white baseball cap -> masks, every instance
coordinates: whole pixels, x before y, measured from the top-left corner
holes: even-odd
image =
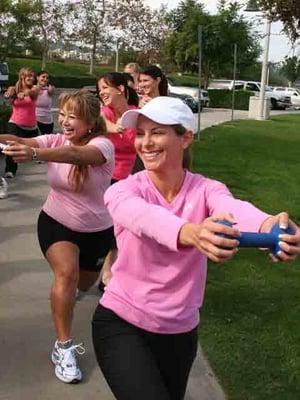
[[[172,125],[181,124],[185,128],[193,132],[196,131],[194,115],[188,106],[180,99],[166,96],[160,96],[149,101],[145,106],[140,109],[126,111],[121,118],[121,126],[124,128],[131,128],[135,129],[137,126],[137,122],[139,115],[142,115],[157,123],[165,125]]]

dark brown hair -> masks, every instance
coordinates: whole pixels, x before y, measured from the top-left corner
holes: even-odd
[[[98,79],[98,83],[102,78],[106,84],[111,87],[117,88],[122,85],[123,87],[124,85],[124,94],[127,101],[128,105],[133,105],[137,107],[139,102],[138,96],[137,95],[134,89],[128,86],[128,82],[124,74],[124,73],[115,72],[112,72],[101,75]],[[100,99],[101,101],[101,97],[99,95]],[[97,90],[98,92],[98,87]]]
[[[190,145],[188,148],[184,149],[183,158],[183,163],[182,165],[184,169],[191,170],[192,166],[192,157],[190,149]],[[180,124],[175,124],[177,125],[171,125],[175,132],[177,136],[183,136],[187,130],[185,127]]]
[[[150,65],[144,69],[140,72],[140,74],[147,75],[153,78],[154,79],[161,78],[160,82],[158,86],[159,95],[162,96],[168,96],[168,82],[166,77],[163,73],[161,69],[155,65]]]

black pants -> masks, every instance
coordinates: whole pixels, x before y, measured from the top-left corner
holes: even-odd
[[[95,311],[92,323],[92,330],[94,347],[98,363],[113,393],[117,400],[183,400],[185,394],[189,373],[197,352],[197,327],[190,332],[179,334],[169,334],[165,335],[147,332],[132,325],[123,320],[110,310],[98,305]]]
[[[20,137],[26,138],[30,138],[38,136],[38,129],[30,130],[23,129],[21,128],[17,125],[13,123],[9,122],[8,124],[7,131],[8,134],[12,134],[17,136]],[[5,172],[12,172],[15,176],[18,166],[18,164],[14,162],[12,157],[8,156],[6,156],[6,161]]]
[[[53,133],[54,123],[45,124],[45,123],[38,122],[38,126],[39,130],[42,135],[46,134],[50,134]]]
[[[70,229],[57,221],[51,217],[42,210],[40,213],[38,220],[38,238],[41,249],[45,257],[48,249],[51,245],[57,242],[64,241],[71,242],[77,246],[79,250],[79,266],[80,270],[95,271],[100,271],[103,265],[98,261],[105,258],[111,248],[111,244],[114,240],[113,226],[104,230],[95,232],[77,232]]]

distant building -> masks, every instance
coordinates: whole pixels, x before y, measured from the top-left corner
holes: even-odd
[[[55,58],[59,59],[70,60],[77,60],[85,62],[90,62],[91,54],[90,50],[86,49],[82,50],[78,48],[69,50],[66,50],[62,48],[58,47],[59,48],[53,48],[48,52],[50,60],[51,59],[55,59]],[[103,63],[107,62],[108,57],[105,54],[101,54],[97,53],[95,59],[96,57],[96,61]]]

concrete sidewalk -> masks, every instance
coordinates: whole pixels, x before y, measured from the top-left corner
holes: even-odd
[[[48,190],[45,180],[45,165],[37,164],[20,165],[17,177],[9,183],[9,199],[0,200],[0,336],[1,353],[0,374],[0,400],[56,400],[60,399],[71,400],[110,400],[114,399],[97,366],[91,343],[90,321],[98,300],[97,290],[93,290],[76,304],[74,324],[74,336],[76,341],[83,341],[87,352],[79,361],[85,376],[83,382],[77,385],[66,385],[56,379],[50,359],[50,354],[55,338],[50,312],[49,291],[52,278],[52,274],[39,249],[36,234],[36,220]],[[186,400],[224,400],[225,397],[211,370],[199,351],[189,382]],[[0,172],[4,171],[3,158],[0,156]]]

